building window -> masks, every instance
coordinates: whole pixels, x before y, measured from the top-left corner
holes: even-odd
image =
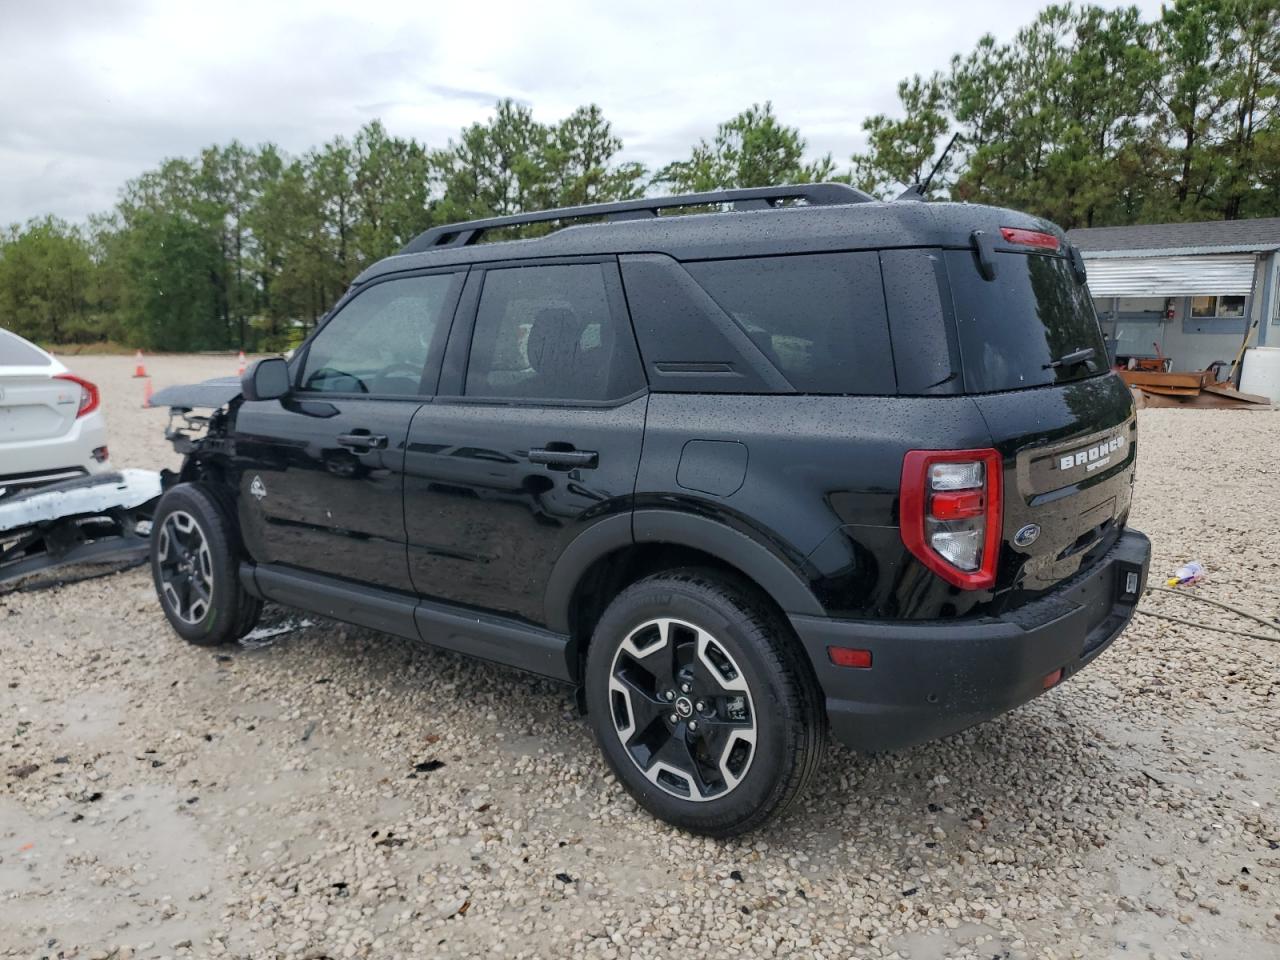
[[[1245,313],[1246,296],[1197,296],[1191,298],[1191,318],[1243,318]]]

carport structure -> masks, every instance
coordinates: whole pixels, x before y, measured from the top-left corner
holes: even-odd
[[[1121,357],[1153,357],[1158,352],[1173,359],[1174,371],[1200,370],[1219,360],[1229,363],[1239,350],[1246,331],[1257,321],[1250,345],[1280,345],[1280,218],[1200,222],[1075,229],[1068,235],[1086,259],[1089,283],[1111,352]]]

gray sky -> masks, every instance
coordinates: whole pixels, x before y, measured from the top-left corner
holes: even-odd
[[[815,155],[830,151],[841,164],[864,143],[859,124],[868,114],[896,110],[896,82],[912,73],[944,68],[953,52],[967,52],[984,31],[1006,40],[1042,6],[1029,0],[887,3],[759,3],[749,0],[697,4],[509,2],[478,0],[470,3],[220,0],[216,3],[34,0],[0,0],[0,225],[51,212],[76,221],[111,206],[122,183],[169,156],[190,155],[209,143],[272,141],[295,154],[380,116],[392,132],[441,146],[464,125],[487,117],[496,98],[509,96],[528,103],[543,122],[556,121],[581,103],[598,102],[625,142],[625,156],[655,166],[684,155],[694,141],[752,102],[771,99],[783,121],[800,128]],[[1158,16],[1160,0],[1139,0],[1147,20]]]

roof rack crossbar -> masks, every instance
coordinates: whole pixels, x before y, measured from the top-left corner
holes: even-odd
[[[821,206],[869,202],[873,197],[848,185],[839,183],[814,183],[771,187],[729,189],[672,196],[568,207],[508,216],[489,218],[443,225],[429,229],[411,240],[400,252],[406,254],[446,247],[466,246],[476,243],[485,232],[499,228],[565,220],[600,218],[613,222],[657,217],[662,209],[717,204],[732,204],[734,210],[758,210],[771,208],[787,200],[802,200],[810,205]]]

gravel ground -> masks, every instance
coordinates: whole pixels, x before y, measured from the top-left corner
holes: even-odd
[[[873,758],[835,749],[805,804],[765,831],[733,843],[691,838],[648,818],[611,780],[565,688],[360,629],[271,609],[266,621],[288,632],[220,652],[183,645],[168,629],[142,569],[40,593],[0,597],[0,955],[24,957],[665,957],[680,949],[695,957],[1226,958],[1280,957],[1280,750],[1276,739],[1280,644],[1140,616],[1107,655],[1073,681],[1009,715],[938,743]],[[1189,592],[1280,615],[1280,414],[1147,410],[1140,413],[1142,457],[1133,523],[1153,537],[1157,575],[1199,558],[1211,573]],[[84,358],[73,366],[103,386],[117,464],[172,465],[159,411],[142,411],[131,358]],[[1268,628],[1180,596],[1150,594],[1147,608],[1248,633]],[[156,387],[235,371],[233,358],[150,358]]]

